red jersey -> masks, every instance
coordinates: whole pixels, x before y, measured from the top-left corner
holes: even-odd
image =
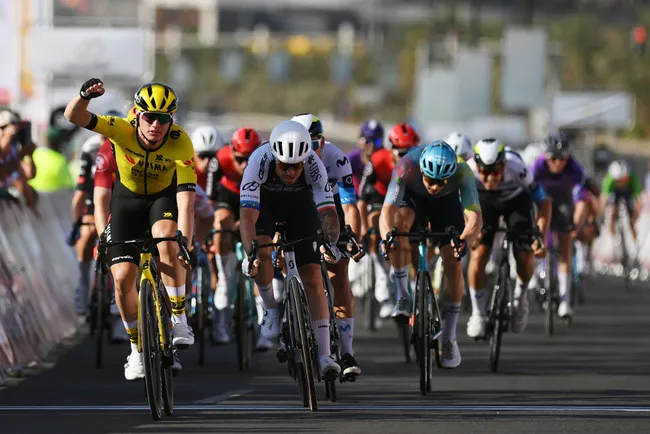
[[[363,175],[359,188],[361,200],[368,201],[370,195],[375,191],[383,197],[386,195],[391,178],[394,166],[393,159],[393,155],[391,151],[386,149],[380,149],[373,153],[370,160],[364,168]]]
[[[211,159],[208,167],[205,191],[211,200],[217,200],[217,190],[216,185],[217,181],[226,188],[234,193],[239,194],[239,188],[242,180],[242,176],[237,170],[232,146],[225,146],[218,151],[215,158]]]
[[[110,140],[106,139],[99,149],[96,159],[95,164],[94,186],[112,189],[114,183],[116,178],[117,166],[111,144]]]

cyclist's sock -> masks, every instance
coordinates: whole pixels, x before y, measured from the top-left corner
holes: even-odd
[[[410,299],[410,294],[408,290],[408,280],[409,278],[408,273],[411,265],[407,265],[399,268],[392,267],[394,279],[395,280],[398,293],[398,298]]]
[[[456,332],[457,324],[459,316],[461,303],[449,302],[445,306],[445,311],[444,316],[445,320],[443,332],[443,340],[456,340]]]
[[[318,353],[319,357],[325,355],[331,355],[330,340],[330,332],[329,327],[330,323],[329,319],[322,319],[320,320],[312,321],[312,327],[314,331],[316,340],[318,345]]]
[[[282,299],[284,290],[284,279],[282,278],[274,277],[272,282],[273,292],[274,299],[275,299],[277,303],[280,303]]]
[[[224,257],[224,256],[219,254],[215,254],[215,259],[218,270],[217,277],[219,283],[223,284],[227,282],[226,277],[226,272],[227,262],[228,256]]]
[[[272,289],[272,282],[268,283],[270,284],[264,286],[258,284],[259,293],[263,301],[263,305],[265,309],[276,308],[277,306]]]
[[[558,281],[560,301],[563,302],[570,302],[570,288],[571,274],[568,272],[558,272]]]
[[[479,290],[469,287],[470,298],[472,307],[472,315],[478,314],[485,315],[485,306],[486,302],[485,291],[484,289]]]
[[[255,298],[256,307],[258,319],[258,324],[261,325],[263,318],[264,314],[263,307],[263,300],[261,296],[257,295]]]
[[[122,320],[127,333],[129,335],[129,339],[131,346],[132,351],[138,352],[138,327],[137,320],[131,321],[126,321]]]
[[[353,348],[354,322],[354,318],[337,318],[337,323],[339,330],[341,349],[341,353],[344,354],[349,353],[350,355],[354,355]]]
[[[187,319],[185,311],[185,306],[186,290],[185,285],[178,287],[169,287],[165,286],[168,295],[172,305],[172,322],[175,324],[180,322],[187,323]]]
[[[388,274],[389,272],[387,263],[375,253],[370,253],[375,275],[376,286],[375,287],[375,296],[378,302],[383,302],[391,298],[389,286],[389,278]]]
[[[514,296],[515,300],[517,300],[521,298],[523,291],[524,293],[524,288],[527,288],[529,283],[527,280],[527,282],[523,282],[519,276],[518,276],[516,280],[516,283],[514,291]]]

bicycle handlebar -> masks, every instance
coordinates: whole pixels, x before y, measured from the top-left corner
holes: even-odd
[[[445,227],[444,231],[440,232],[434,232],[427,229],[417,232],[399,232],[395,227],[387,234],[385,242],[387,246],[396,245],[395,237],[417,237],[420,242],[425,241],[428,239],[444,236],[450,236],[455,250],[458,255],[457,258],[458,261],[462,260],[460,253],[462,246],[466,244],[466,241],[460,239],[460,234],[453,225]],[[388,260],[388,248],[381,254]]]
[[[530,247],[525,237],[532,237],[534,242],[536,239],[540,245],[543,245],[543,238],[541,233],[538,228],[527,230],[515,230],[507,228],[500,227],[493,230],[493,233],[504,233],[506,237],[510,236],[509,239],[514,245],[516,247],[521,250],[525,250]],[[483,228],[481,231],[482,235],[484,235],[492,229],[488,228]]]

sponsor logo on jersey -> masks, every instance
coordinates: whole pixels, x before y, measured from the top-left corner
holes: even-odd
[[[114,127],[115,125],[115,117],[110,117],[108,121],[109,126]]]
[[[192,163],[193,165],[193,160],[187,160],[182,163],[186,166],[186,167],[191,165]]]
[[[163,218],[169,218],[169,219],[173,218],[173,216],[172,212],[163,212]]]
[[[95,162],[95,166],[96,172],[104,172],[108,167],[108,161],[106,157],[102,154],[98,154]]]
[[[260,163],[258,175],[260,181],[264,179],[265,172],[265,168],[268,158],[268,153],[265,153],[264,152],[263,157]]]
[[[348,159],[347,157],[343,157],[345,158],[336,161],[337,168],[338,167],[342,167],[347,164],[349,160]]]
[[[136,163],[137,162],[133,159],[134,158],[130,156],[125,154],[125,158],[129,164],[130,163],[131,165],[135,165]]]
[[[313,156],[315,155],[311,155],[308,159],[309,171],[312,182],[318,181],[322,176],[321,172],[320,174],[320,169],[318,165],[318,160]]]
[[[255,191],[259,188],[260,184],[254,180],[243,185],[242,189],[248,191]]]
[[[181,134],[180,130],[174,130],[170,132],[170,136],[172,139],[176,139],[180,138]]]

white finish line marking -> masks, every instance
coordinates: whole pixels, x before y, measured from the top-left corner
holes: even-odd
[[[650,413],[650,407],[636,406],[596,406],[566,405],[562,406],[530,405],[451,405],[447,406],[435,405],[364,405],[322,404],[319,408],[319,412],[374,411],[400,411],[465,412],[528,412],[577,413],[605,412],[609,413],[632,412]],[[149,407],[144,405],[117,405],[95,406],[81,405],[77,406],[69,405],[48,405],[46,406],[0,406],[0,412],[77,412],[81,411],[98,412],[115,412],[150,411]],[[175,406],[175,410],[179,411],[248,412],[275,412],[310,411],[299,406],[247,405],[196,405],[188,404]]]

